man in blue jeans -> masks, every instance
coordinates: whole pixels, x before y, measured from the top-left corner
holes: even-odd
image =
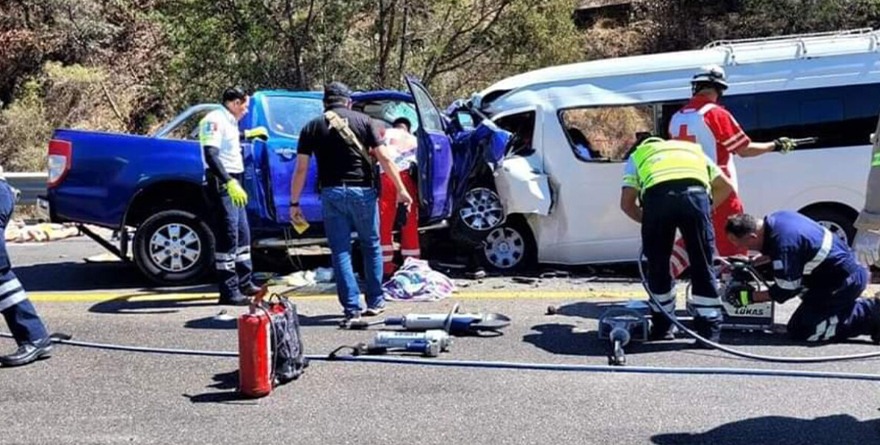
[[[351,109],[351,90],[342,82],[333,82],[326,86],[324,92],[324,115],[312,120],[301,129],[295,170],[291,184],[290,218],[293,223],[305,223],[299,200],[304,186],[311,154],[315,154],[318,170],[318,179],[325,231],[331,251],[338,296],[344,312],[343,326],[362,315],[377,315],[383,312],[385,304],[381,286],[382,264],[379,233],[378,193],[379,175],[375,164],[376,160],[389,176],[397,190],[398,201],[408,206],[413,202],[401,180],[399,173],[369,116]],[[366,310],[362,310],[359,287],[354,274],[351,259],[351,231],[356,232],[361,246],[364,263]]]

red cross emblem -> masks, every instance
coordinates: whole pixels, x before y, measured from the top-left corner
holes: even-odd
[[[683,125],[685,124],[679,126],[678,134],[675,137],[675,139],[686,141],[694,143],[697,141],[696,137],[688,133],[687,125]]]

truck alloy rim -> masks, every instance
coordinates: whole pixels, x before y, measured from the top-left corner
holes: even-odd
[[[486,237],[484,251],[487,260],[495,267],[502,269],[506,269],[516,266],[523,258],[525,254],[525,242],[522,236],[518,231],[508,227],[501,227],[495,229]]]
[[[149,251],[152,262],[163,271],[177,273],[185,271],[193,267],[199,259],[201,252],[201,243],[199,237],[193,229],[184,224],[174,223],[165,225],[156,230],[150,239]]]
[[[488,188],[481,187],[469,190],[465,195],[464,199],[465,203],[459,211],[460,217],[467,227],[473,230],[487,230],[498,226],[504,222],[504,214],[500,199],[496,193]]]

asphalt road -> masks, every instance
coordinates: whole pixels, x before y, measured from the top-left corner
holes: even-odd
[[[122,352],[57,345],[53,358],[25,367],[0,370],[0,444],[183,443],[227,444],[300,442],[321,443],[675,444],[880,444],[880,382],[826,379],[486,369],[314,361],[300,379],[275,389],[268,398],[244,401],[236,396],[237,359]],[[193,293],[186,299],[121,298],[147,286],[119,264],[81,264],[81,258],[100,251],[79,240],[11,249],[12,258],[52,330],[70,333],[78,340],[173,348],[237,351],[235,322],[214,319],[220,310],[210,293]],[[446,311],[457,301],[465,310],[502,312],[514,320],[503,336],[490,338],[457,338],[443,360],[477,360],[606,365],[605,346],[596,339],[596,316],[621,295],[638,295],[637,284],[548,281],[527,285],[528,291],[473,292],[467,287],[453,299],[431,303],[392,303],[389,313]],[[782,365],[749,361],[691,347],[688,339],[636,346],[628,351],[629,366],[682,367],[724,367],[878,373],[877,360],[815,365]],[[371,339],[371,333],[336,329],[338,305],[332,296],[297,298],[307,354],[323,355],[338,346]],[[862,343],[805,347],[770,334],[726,334],[723,342],[751,352],[778,355],[824,355],[873,351],[878,347]],[[42,298],[47,292],[71,289],[113,291],[118,299],[87,301]],[[793,308],[782,305],[778,322],[783,322]],[[558,315],[545,315],[548,305],[560,306]],[[1,339],[0,350],[12,349],[11,340]],[[242,312],[241,308],[227,308],[233,316]],[[591,298],[579,297],[589,288]]]

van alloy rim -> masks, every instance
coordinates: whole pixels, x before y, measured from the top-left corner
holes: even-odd
[[[834,235],[842,240],[843,242],[848,244],[850,240],[848,238],[846,232],[844,228],[838,224],[830,221],[818,221],[818,223],[829,230]]]
[[[485,243],[484,252],[487,259],[492,266],[501,269],[507,269],[515,266],[523,260],[526,248],[523,236],[515,229],[508,227],[502,227],[492,230],[486,238]]]
[[[465,203],[459,211],[459,215],[461,219],[467,227],[473,230],[482,231],[494,228],[504,223],[504,214],[500,199],[494,191],[484,187],[479,187],[467,191],[464,197]]]
[[[150,257],[154,265],[163,271],[177,273],[184,272],[192,268],[198,261],[201,255],[201,242],[196,232],[189,226],[179,223],[165,224],[154,232],[150,239],[149,248]]]

